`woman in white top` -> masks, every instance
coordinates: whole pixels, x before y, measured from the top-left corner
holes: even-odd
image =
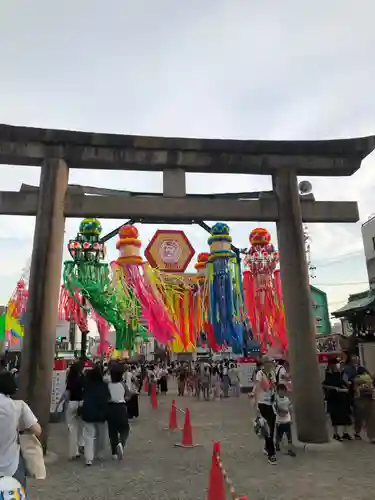
[[[236,366],[235,366],[233,362],[230,366],[229,373],[229,377],[232,390],[232,394],[237,397],[241,396],[240,395],[240,385],[239,372]]]
[[[126,398],[127,391],[126,386],[123,382],[123,368],[119,363],[110,368],[111,381],[108,386],[111,397],[108,407],[108,411],[107,420],[109,437],[113,458],[117,458],[118,460],[122,460],[124,452],[124,448],[129,435],[129,428],[128,415],[126,403],[127,397]]]
[[[10,372],[2,372],[0,375],[0,477],[11,476],[18,480],[24,489],[26,485],[26,469],[20,451],[18,436],[19,431],[29,432],[39,437],[41,433],[41,428],[35,416],[27,404],[22,401],[14,401],[10,398],[16,394],[17,386],[14,377]]]

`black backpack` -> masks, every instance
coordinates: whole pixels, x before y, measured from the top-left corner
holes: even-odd
[[[276,387],[279,384],[280,380],[280,373],[283,367],[282,365],[278,365],[276,369],[276,374],[275,372],[276,378]]]
[[[82,420],[89,423],[102,423],[107,420],[108,406],[110,398],[108,386],[104,382],[102,383],[88,386],[85,391],[81,412]]]

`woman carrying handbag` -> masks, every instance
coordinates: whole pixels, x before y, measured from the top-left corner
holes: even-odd
[[[35,416],[27,404],[23,401],[14,401],[10,398],[16,394],[17,388],[13,375],[9,372],[2,372],[0,375],[0,477],[11,476],[15,478],[25,489],[26,483],[26,475],[32,476],[41,479],[45,479],[45,469],[43,457],[42,448],[37,438],[41,435],[41,428]]]

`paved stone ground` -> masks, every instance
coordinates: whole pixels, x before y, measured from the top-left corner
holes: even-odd
[[[183,408],[188,405],[191,410],[195,441],[203,446],[192,449],[180,449],[173,446],[179,439],[180,433],[170,433],[162,429],[167,425],[172,396],[160,397],[159,410],[151,410],[147,396],[141,396],[141,418],[132,427],[124,461],[119,463],[111,461],[109,450],[106,460],[85,469],[83,462],[70,462],[65,458],[67,446],[67,431],[62,424],[51,425],[50,450],[59,454],[59,460],[48,468],[48,479],[43,482],[29,482],[29,493],[31,500],[57,500],[77,497],[81,500],[93,500],[110,499],[117,497],[138,500],[205,500],[213,440],[221,441],[223,461],[239,494],[247,495],[249,499],[295,500],[350,499],[362,500],[373,499],[374,481],[374,446],[364,442],[352,442],[334,447],[327,451],[314,451],[299,449],[297,459],[280,454],[278,466],[270,466],[263,455],[261,442],[254,434],[252,428],[252,411],[248,398],[242,395],[239,400],[230,399],[219,402],[198,402],[189,397],[177,398],[177,405]]]

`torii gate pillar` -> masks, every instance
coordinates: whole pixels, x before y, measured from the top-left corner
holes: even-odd
[[[321,384],[319,377],[319,373],[315,339],[315,328],[311,305],[308,271],[305,252],[300,200],[296,173],[288,169],[281,169],[273,178],[274,189],[277,195],[279,207],[279,220],[277,224],[278,243],[280,256],[280,267],[289,349],[289,355],[293,385],[293,401],[295,410],[298,438],[302,442],[324,443],[329,441]]]
[[[42,444],[46,447],[50,410],[50,400],[54,354],[56,339],[56,329],[63,248],[65,218],[64,214],[65,196],[68,184],[68,167],[63,159],[46,159],[43,163],[41,169],[40,183],[29,284],[29,294],[26,317],[24,344],[22,353],[20,395],[29,405],[37,417],[43,429]]]

